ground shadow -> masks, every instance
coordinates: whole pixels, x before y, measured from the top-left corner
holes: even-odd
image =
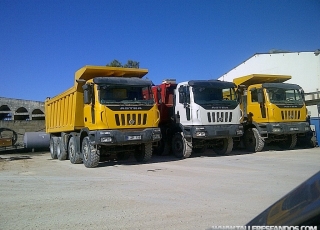
[[[0,161],[9,161],[22,160],[33,159],[29,156],[14,156],[12,157],[0,157]]]

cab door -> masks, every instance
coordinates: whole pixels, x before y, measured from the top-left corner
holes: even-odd
[[[268,122],[267,112],[265,95],[264,94],[263,88],[261,88],[253,87],[248,89],[247,102],[247,109],[249,121],[252,117],[252,120],[259,123],[264,122]]]
[[[177,97],[175,113],[177,118],[179,119],[181,124],[184,125],[192,125],[192,117],[190,102],[190,90],[188,85],[179,85],[177,91]]]

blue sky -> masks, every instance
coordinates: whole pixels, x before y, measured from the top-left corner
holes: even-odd
[[[140,68],[146,68],[150,71],[147,76],[157,85],[165,78],[174,78],[180,81],[195,79],[216,79],[256,53],[266,53],[273,49],[292,51],[313,51],[320,48],[320,0],[167,0],[0,0],[0,97],[5,97],[30,100],[44,101],[47,96],[52,97],[71,87],[74,80],[74,72],[85,65],[105,65],[116,59],[124,64],[130,59],[140,62]]]

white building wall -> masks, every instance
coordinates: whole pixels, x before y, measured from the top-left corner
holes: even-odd
[[[260,54],[256,54],[244,62],[239,65],[220,77],[218,80],[231,81],[235,78],[252,74],[268,74],[289,75],[293,78],[286,82],[300,85],[304,89],[305,93],[314,92],[320,91],[320,54],[316,55],[316,52],[295,52],[293,53],[282,53]],[[317,106],[308,106],[308,110],[311,116],[318,117]]]

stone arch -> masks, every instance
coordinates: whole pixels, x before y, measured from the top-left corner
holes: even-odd
[[[32,120],[43,120],[45,119],[44,112],[42,110],[38,109],[34,109],[32,112]]]
[[[6,105],[1,105],[0,108],[0,120],[12,120],[12,112],[10,108]]]
[[[23,107],[19,107],[15,112],[14,116],[14,120],[30,120],[30,118],[29,113],[27,109]]]

